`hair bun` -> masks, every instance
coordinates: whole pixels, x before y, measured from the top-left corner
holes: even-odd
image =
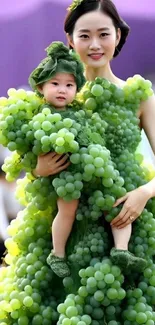
[[[124,20],[121,20],[120,23],[119,27],[121,31],[121,38],[119,43],[115,50],[114,57],[116,57],[121,51],[121,50],[126,42],[127,37],[130,31],[130,28]]]

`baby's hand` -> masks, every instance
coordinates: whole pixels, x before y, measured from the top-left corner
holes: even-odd
[[[60,172],[65,169],[70,165],[70,161],[67,161],[68,157],[68,155],[60,154],[58,154],[54,152],[51,152],[46,154],[38,156],[38,159],[36,168],[33,172],[33,174],[37,176],[41,176],[46,177],[50,175],[54,175]]]

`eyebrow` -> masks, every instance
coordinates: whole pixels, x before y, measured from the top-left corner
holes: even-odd
[[[66,82],[75,83],[75,81],[73,80],[66,80],[68,81]]]
[[[107,27],[103,27],[105,28],[100,28],[96,30],[98,31],[109,31],[109,28]],[[79,32],[90,32],[90,30],[86,29],[80,29]]]
[[[52,78],[51,82],[52,81],[61,81],[61,79],[57,78]],[[74,83],[76,81],[74,80],[69,79],[67,80],[66,81],[66,82],[70,82]]]

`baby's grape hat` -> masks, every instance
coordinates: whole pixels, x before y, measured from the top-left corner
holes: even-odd
[[[71,50],[61,42],[53,42],[46,48],[47,56],[47,57],[43,59],[35,70],[33,70],[29,77],[29,83],[32,89],[38,93],[40,95],[41,95],[37,87],[37,86],[42,84],[54,77],[55,73],[63,73],[61,72],[68,73],[74,75],[76,84],[77,84],[77,91],[80,91],[85,82],[84,73],[84,69],[83,65],[80,60],[78,55],[72,50]]]

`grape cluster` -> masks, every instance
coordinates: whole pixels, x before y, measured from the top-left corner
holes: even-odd
[[[128,78],[126,82],[126,84],[123,89],[124,89],[125,97],[126,97],[126,101],[133,102],[134,104],[135,100],[136,100],[138,104],[142,101],[149,99],[147,98],[153,95],[152,85],[150,81],[148,80],[146,80],[139,75],[136,75],[132,78]]]
[[[5,162],[2,166],[2,170],[6,173],[6,180],[8,181],[12,181],[18,177],[21,172],[21,171],[23,167],[20,156],[16,151],[14,152],[13,152],[11,156],[5,158]]]
[[[107,122],[108,126],[106,129],[106,145],[107,147],[115,157],[128,147],[131,152],[135,151],[137,146],[141,139],[140,131],[139,126],[139,120],[135,113],[138,109],[141,101],[145,100],[154,93],[151,88],[151,83],[147,80],[137,75],[132,78],[128,79],[123,89],[118,88],[113,84],[111,84],[106,80],[100,78],[96,78],[95,81],[86,84],[85,88],[82,94],[82,99],[86,110],[99,111],[101,117]]]
[[[115,117],[116,120],[117,118],[117,122],[111,123],[111,124],[107,130],[107,146],[109,149],[112,148],[111,152],[112,150],[113,155],[117,156],[119,154],[127,147],[131,150],[136,150],[137,146],[141,139],[141,136],[140,131],[138,127],[139,122],[138,118],[135,117],[133,112],[130,111],[124,112],[126,110],[121,107],[121,108],[118,106],[116,111],[114,106],[108,108],[108,116],[105,120],[113,120],[113,115],[118,113],[121,109],[122,114],[121,119],[119,115],[118,114],[119,118]]]
[[[83,267],[84,267],[90,263],[91,259],[97,255],[102,257],[106,254],[108,247],[108,236],[103,227],[101,226],[98,227],[93,225],[89,225],[87,230],[83,237],[83,240],[78,242],[78,244],[73,247],[73,249],[72,254],[68,256],[68,260],[72,263],[76,263]]]
[[[128,149],[125,149],[123,153],[118,157],[117,156],[115,160],[116,168],[119,170],[120,174],[123,178],[125,183],[124,184],[127,191],[129,191],[133,190],[138,187],[145,184],[146,182],[146,174],[142,167],[139,165],[138,156],[137,157],[132,153],[130,153]]]
[[[105,132],[108,126],[104,119],[103,120],[97,112],[93,113],[92,111],[88,110],[89,111],[80,110],[76,112],[75,113],[75,117],[80,125],[81,126],[77,136],[78,142],[80,145],[81,146],[86,146],[90,144],[90,142],[102,145],[106,144],[105,143]]]
[[[90,82],[86,82],[85,86],[79,95],[79,99],[83,102],[87,110],[99,111],[101,114],[100,109],[104,107],[104,105],[110,102],[115,105],[126,106],[129,108],[129,104],[132,111],[137,111],[139,107],[140,102],[146,100],[153,95],[152,85],[150,81],[143,78],[139,75],[135,75],[134,77],[127,79],[125,84],[123,88],[119,88],[105,79],[97,77],[94,81]]]
[[[82,286],[78,289],[77,295],[69,295],[65,301],[58,306],[58,312],[61,313],[58,324],[77,324],[81,325],[94,324],[101,324],[97,322],[103,321],[102,322],[108,321],[110,323],[113,319],[117,325],[116,319],[118,311],[121,312],[121,308],[118,308],[121,302],[125,297],[126,293],[122,286],[124,279],[120,269],[116,266],[112,265],[111,261],[108,259],[103,259],[103,262],[94,263],[93,258],[90,264],[87,268],[79,270],[79,275],[81,279]],[[105,314],[103,309],[103,305],[105,309]]]
[[[143,295],[143,291],[139,288],[134,288],[136,289],[129,289],[127,292],[127,307],[123,312],[123,317],[125,321],[124,324],[136,324],[134,325],[144,324],[153,325],[155,320],[155,313],[152,307],[148,304],[146,299]],[[140,286],[144,287],[144,285],[142,283]]]
[[[80,164],[83,170],[83,174],[82,177],[85,182],[89,181],[94,177],[92,176],[100,177],[104,177],[108,178],[108,176],[105,169],[110,162],[111,164],[110,157],[110,152],[106,148],[101,146],[102,145],[95,144],[91,144],[87,147],[81,147],[78,153],[77,154],[73,154],[70,156],[70,160],[73,165],[78,165],[78,169]],[[112,171],[111,173],[110,177],[111,176],[112,176]]]
[[[49,228],[51,220],[42,213],[37,211],[37,213],[28,213],[28,209],[26,209],[19,213],[17,218],[11,222],[11,224],[8,228],[8,232],[11,237],[6,240],[5,244],[8,252],[5,257],[5,261],[9,266],[6,268],[2,268],[0,275],[0,293],[0,323],[4,324],[1,320],[7,318],[8,322],[5,324],[15,324],[17,320],[19,324],[29,324],[30,320],[33,325],[38,324],[49,324],[58,320],[58,314],[56,310],[57,304],[56,300],[49,289],[53,279],[52,271],[44,264],[50,251],[50,237]],[[46,290],[46,300],[44,297],[44,290]]]
[[[68,171],[66,172],[64,171],[60,173],[59,177],[54,178],[54,179],[52,183],[55,190],[58,196],[63,198],[66,201],[70,201],[74,199],[79,199],[81,195],[81,191],[83,187],[82,176],[80,172],[78,173],[73,174],[73,173]]]
[[[134,234],[130,243],[129,249],[138,256],[144,258],[148,255],[149,256],[154,256],[154,235],[155,227],[153,214],[154,210],[154,202],[151,202],[151,204],[149,202],[148,204],[134,226]],[[131,153],[126,149],[120,156],[115,159],[116,166],[124,180],[124,185],[127,191],[131,191],[146,183],[147,178],[147,174],[146,174],[144,169],[139,166],[138,160],[140,157],[135,155]],[[151,210],[152,211],[148,211],[149,205],[151,205]],[[109,221],[113,218],[109,217]]]
[[[154,307],[155,303],[155,281],[154,283],[155,277],[155,265],[153,261],[151,259],[150,262],[147,267],[144,271],[139,283],[138,286],[142,291],[148,305]]]
[[[115,198],[125,194],[126,192],[123,187],[124,181],[120,176],[118,170],[114,169],[114,164],[112,163],[109,150],[104,147],[96,144],[92,144],[87,147],[81,147],[78,152],[70,155],[70,160],[72,164],[71,171],[63,172],[60,173],[59,177],[55,177],[52,183],[58,196],[63,198],[64,200],[69,201],[73,199],[79,199],[81,195],[83,188],[88,194],[88,202],[87,207],[90,211],[90,216],[94,220],[100,217],[101,211],[105,210],[109,210],[113,205],[115,201]],[[101,188],[101,191],[94,191],[90,197],[89,185],[86,183],[94,180],[95,185],[94,189]],[[79,205],[78,214],[81,214]],[[82,209],[84,206],[82,203]],[[80,217],[77,217],[79,221]]]
[[[50,178],[45,177],[41,177],[37,179],[36,179],[33,181],[29,180],[26,185],[25,187],[26,195],[26,200],[30,205],[35,207],[39,210],[43,211],[47,209],[49,207],[55,207],[55,203],[57,196],[55,192],[51,181]]]
[[[71,109],[69,113],[70,118],[66,116],[65,112],[62,114],[57,113],[46,105],[34,107],[32,106],[32,113],[35,107],[35,115],[33,116],[28,114],[26,110],[28,102],[26,100],[29,93],[25,93],[25,100],[21,105],[21,101],[19,98],[15,98],[15,102],[14,106],[19,114],[19,116],[16,116],[14,111],[5,111],[6,107],[2,107],[2,112],[0,128],[2,138],[5,134],[5,141],[0,140],[3,145],[7,146],[9,150],[13,151],[12,157],[6,160],[3,169],[7,175],[7,180],[11,181],[17,177],[23,169],[29,172],[35,168],[38,155],[52,151],[62,154],[67,152],[72,153],[79,151],[79,145],[87,146],[91,143],[97,143],[104,144],[104,136],[107,123],[101,119],[98,113],[85,112],[82,110],[75,112]],[[7,122],[10,118],[14,119],[16,117],[17,125],[12,122]],[[41,102],[37,102],[38,106]]]
[[[0,124],[0,143],[8,147],[9,151],[13,151],[17,150],[22,153],[28,151],[28,142],[25,136],[25,124],[28,132],[27,122],[33,118],[33,116],[41,104],[41,100],[31,91],[25,91],[21,89],[17,90],[13,89],[9,89],[8,94],[8,99],[3,97],[0,100],[0,109],[1,113]]]
[[[35,168],[37,161],[37,157],[31,151],[26,153],[25,154],[22,159],[21,156],[16,152],[18,151],[14,151],[11,156],[5,158],[4,164],[2,166],[2,170],[6,173],[6,177],[7,181],[11,182],[12,181],[19,177],[19,176],[23,170],[27,170],[25,171],[30,172]]]
[[[136,224],[134,228],[134,237],[133,237],[129,247],[137,256],[145,258],[147,256],[151,257],[154,255],[155,245],[155,220],[153,214],[146,209],[144,209],[143,213],[142,213],[140,218],[138,219]]]
[[[75,138],[80,128],[80,124],[77,123],[73,120],[69,118],[62,118],[61,114],[57,113],[52,114],[50,108],[44,107],[40,113],[36,114],[33,118],[29,123],[30,130],[33,134],[35,140],[33,146],[32,151],[37,155],[43,152],[55,151],[60,154],[67,152],[75,152],[78,150],[79,146]]]
[[[29,131],[28,122],[32,119],[34,114],[39,108],[42,103],[41,99],[37,97],[34,93],[30,91],[26,91],[22,89],[17,90],[13,88],[8,90],[8,98],[2,97],[0,99],[0,110],[1,114],[0,121],[0,143],[5,146],[7,146],[10,151],[14,151],[11,157],[6,158],[5,163],[3,166],[3,170],[5,171],[6,175],[8,181],[12,181],[18,177],[23,169],[26,168],[28,172],[35,167],[36,163],[36,158],[31,151],[29,152],[30,147],[29,144],[29,137],[25,137],[27,131]],[[32,140],[32,135],[29,134],[29,135]],[[25,157],[22,156],[26,153]]]

